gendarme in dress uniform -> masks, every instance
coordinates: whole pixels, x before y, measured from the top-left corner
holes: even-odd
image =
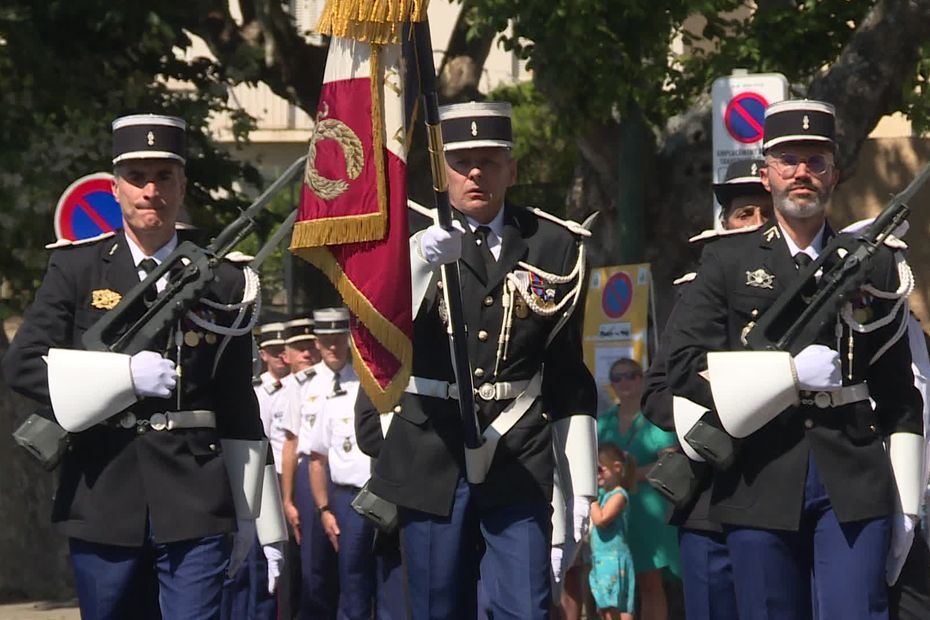
[[[70,432],[70,444],[61,462],[52,519],[69,539],[82,618],[138,618],[160,607],[163,617],[188,617],[194,607],[205,612],[204,618],[218,618],[220,591],[230,556],[229,533],[241,528],[257,515],[258,504],[248,506],[234,498],[259,498],[267,448],[251,383],[251,323],[230,330],[240,308],[248,308],[245,270],[232,262],[221,262],[203,298],[175,325],[169,326],[151,342],[148,350],[133,354],[83,351],[82,335],[178,246],[174,225],[186,190],[184,143],[186,124],[179,118],[155,115],[133,115],[113,121],[114,192],[123,212],[124,228],[105,238],[53,251],[44,280],[3,362],[4,376],[14,389],[51,407],[49,417]],[[249,451],[257,455],[251,475],[242,476]],[[165,288],[168,278],[161,278],[151,291],[152,298]],[[133,318],[142,315],[143,303],[129,310]]]
[[[908,318],[901,285],[910,274],[891,247],[882,246],[860,294],[845,304],[836,321],[825,327],[815,343],[794,354],[744,352],[739,367],[721,373],[721,364],[746,348],[746,335],[806,263],[817,257],[834,234],[823,212],[838,177],[833,158],[834,113],[831,105],[807,100],[775,103],[766,112],[762,181],[773,197],[776,219],[752,232],[719,239],[705,248],[700,269],[682,299],[689,309],[673,324],[668,365],[669,385],[676,396],[691,402],[698,415],[709,409],[740,441],[733,465],[715,471],[709,516],[723,525],[731,558],[740,618],[888,617],[884,570],[892,521],[914,512],[919,489],[908,484],[913,468],[920,466],[922,416],[919,396],[914,387],[908,343],[900,328]],[[781,377],[787,380],[794,406],[767,395]],[[686,419],[676,406],[676,429]],[[739,393],[739,406],[725,395]],[[765,360],[777,360],[778,369]]]
[[[581,355],[580,313],[574,312],[585,278],[580,226],[532,210],[504,203],[504,191],[515,180],[516,164],[509,151],[512,144],[509,104],[469,103],[441,108],[450,197],[459,229],[448,233],[435,225],[418,231],[410,241],[415,315],[413,378],[393,416],[383,441],[379,413],[360,395],[357,420],[359,446],[377,459],[369,489],[399,506],[413,618],[468,617],[475,603],[474,548],[480,535],[488,547],[481,564],[482,583],[494,614],[506,609],[522,618],[546,617],[549,606],[549,529],[554,460],[553,432],[561,437],[559,454],[576,451],[569,460],[575,468],[574,495],[594,496],[594,435],[595,387]],[[467,341],[480,428],[490,440],[483,483],[466,481],[466,457],[445,321],[448,317],[438,267],[459,257]],[[510,428],[501,424],[512,417]]]

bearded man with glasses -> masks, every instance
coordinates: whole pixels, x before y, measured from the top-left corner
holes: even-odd
[[[908,313],[874,291],[895,292],[900,286],[893,249],[881,247],[867,277],[868,288],[849,301],[851,310],[824,328],[815,342],[794,355],[777,355],[778,367],[769,365],[770,354],[746,352],[746,335],[809,261],[815,260],[834,234],[826,218],[826,207],[840,176],[834,160],[835,111],[831,104],[803,99],[775,103],[766,110],[763,147],[766,161],[760,179],[773,198],[775,219],[754,232],[725,238],[706,247],[697,276],[683,296],[688,311],[671,328],[668,379],[673,395],[692,405],[691,414],[738,434],[739,444],[733,463],[714,472],[710,517],[723,525],[731,558],[739,618],[888,618],[886,564],[891,534],[912,519],[920,500],[919,477],[922,449],[922,401],[914,386],[908,342],[898,332]],[[761,394],[776,383],[798,393],[791,407]],[[742,365],[722,374],[718,362],[742,351]],[[676,402],[676,430],[687,423]],[[865,323],[886,319],[868,329],[852,318],[853,311]],[[724,392],[741,395],[739,399],[722,399]],[[701,458],[684,446],[690,458]]]

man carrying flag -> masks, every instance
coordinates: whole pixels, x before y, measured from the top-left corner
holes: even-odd
[[[581,536],[595,488],[594,414],[596,403],[594,381],[582,361],[579,317],[573,313],[585,279],[580,226],[531,210],[504,203],[506,190],[516,179],[509,103],[465,103],[441,108],[450,197],[457,226],[451,232],[434,224],[415,234],[410,242],[415,309],[413,375],[382,441],[379,433],[358,434],[359,447],[378,458],[368,489],[401,507],[402,544],[413,618],[475,617],[477,550],[482,538],[487,549],[480,561],[481,582],[494,617],[545,618],[549,611],[550,505],[554,465],[553,434],[568,461],[577,517],[575,535]],[[479,450],[465,450],[446,325],[449,315],[438,266],[459,260],[471,372],[476,387],[477,417],[486,442]],[[374,418],[380,409],[359,396],[357,428],[373,428],[359,417]]]

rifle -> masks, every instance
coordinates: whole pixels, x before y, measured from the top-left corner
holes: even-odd
[[[124,295],[118,304],[95,323],[82,337],[82,343],[87,350],[118,352],[131,355],[150,347],[157,334],[180,319],[200,298],[215,276],[215,271],[223,258],[254,229],[257,216],[280,190],[302,171],[306,156],[297,160],[246,209],[217,235],[205,249],[188,241],[184,242],[143,280]],[[50,408],[42,407],[28,417],[13,433],[14,441],[37,459],[45,470],[54,470],[67,447],[70,435],[54,422],[54,415]],[[166,274],[170,276],[167,287],[146,309],[142,316],[134,319],[136,304],[141,303],[147,290]],[[257,267],[268,254],[267,244],[252,263]],[[282,227],[285,233],[293,223],[296,214],[292,213]],[[279,229],[270,242],[276,247],[284,233]]]
[[[132,355],[148,348],[158,334],[181,318],[201,297],[215,276],[215,270],[225,256],[254,229],[256,217],[273,197],[302,170],[306,156],[298,159],[245,210],[216,236],[205,249],[187,240],[182,243],[142,281],[123,296],[119,303],[83,334],[82,343],[87,350],[119,352]],[[131,319],[138,303],[142,302],[147,290],[166,274],[170,277],[166,288],[137,319]]]

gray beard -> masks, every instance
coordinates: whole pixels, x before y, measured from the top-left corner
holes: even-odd
[[[806,219],[821,216],[823,215],[828,197],[824,193],[819,191],[815,200],[802,205],[793,201],[791,197],[787,194],[774,201],[775,208],[785,216],[797,219]]]

